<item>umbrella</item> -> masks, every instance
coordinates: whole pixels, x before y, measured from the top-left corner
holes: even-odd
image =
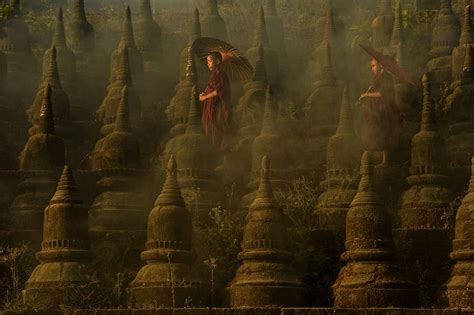
[[[360,44],[360,47],[363,49],[383,66],[383,68],[387,70],[401,79],[415,86],[417,85],[417,81],[394,60],[390,57],[366,45]]]
[[[253,68],[247,59],[241,55],[243,54],[231,45],[223,41],[214,38],[202,37],[195,40],[191,47],[202,62],[207,63],[207,56],[214,52],[218,52],[221,54],[222,58],[221,68],[226,72],[230,79],[237,80],[248,80],[252,79],[254,73]]]

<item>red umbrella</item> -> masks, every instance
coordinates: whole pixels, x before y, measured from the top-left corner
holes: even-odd
[[[254,73],[253,68],[247,59],[241,55],[243,54],[231,45],[223,41],[214,38],[203,37],[196,39],[192,45],[192,48],[202,62],[207,63],[207,56],[213,52],[219,52],[222,57],[221,67],[227,74],[230,79],[237,80],[248,80],[252,79]]]
[[[366,45],[360,44],[360,47],[363,49],[383,66],[383,68],[387,70],[401,79],[415,86],[417,85],[417,81],[405,70],[394,60],[390,57],[376,50],[371,47]]]

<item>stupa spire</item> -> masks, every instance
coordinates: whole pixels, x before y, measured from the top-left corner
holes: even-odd
[[[185,205],[183,197],[182,198],[180,187],[177,178],[177,164],[174,156],[171,155],[166,169],[167,174],[166,179],[161,192],[155,202],[155,206],[163,206],[172,205],[184,207]]]
[[[262,126],[261,135],[269,135],[274,134],[276,133],[275,116],[274,106],[273,99],[273,93],[272,89],[270,85],[268,85],[266,91],[266,95],[264,111],[263,118]]]
[[[129,94],[128,87],[125,85],[122,90],[121,95],[121,100],[118,108],[117,111],[114,129],[115,132],[127,132],[127,133],[131,132],[131,129],[129,115]]]
[[[197,75],[197,73],[195,61],[195,56],[194,51],[192,47],[188,47],[188,54],[186,68],[186,73],[185,75],[187,80],[188,80],[194,84],[196,84],[198,80]]]
[[[86,17],[84,0],[71,0],[73,1],[72,3],[71,14],[73,19],[76,19],[81,20],[87,22],[87,17]]]
[[[403,34],[403,22],[402,11],[401,0],[398,0],[397,3],[395,12],[395,16],[392,34],[391,41],[391,46],[396,46],[400,44]]]
[[[49,83],[53,88],[61,88],[61,84],[58,67],[57,62],[57,51],[55,46],[53,46],[51,50],[50,62],[48,70],[46,76],[45,81]]]
[[[266,209],[275,209],[276,205],[274,198],[273,192],[270,181],[270,159],[266,154],[262,159],[260,173],[260,181],[259,186],[256,197],[254,201],[248,210],[265,208]]]
[[[51,85],[47,84],[44,90],[43,98],[39,115],[39,126],[38,131],[39,133],[50,134],[54,135],[55,133],[54,122],[54,118],[52,104],[51,99],[52,95],[52,91],[50,86]]]
[[[201,37],[202,37],[202,33],[200,19],[200,13],[198,9],[199,8],[195,8],[193,16],[193,21],[189,45],[191,45],[194,41],[195,40]]]
[[[55,193],[49,203],[50,205],[55,204],[61,203],[76,204],[83,204],[79,194],[78,187],[73,176],[72,170],[67,164],[64,168],[61,176]]]
[[[130,67],[129,56],[128,48],[124,47],[121,55],[120,66],[118,71],[117,78],[121,84],[126,85],[132,85],[132,80]]]
[[[337,135],[344,134],[353,134],[352,113],[350,106],[350,103],[348,89],[347,85],[345,85],[343,92],[342,104],[340,112],[339,121],[338,127],[336,133]]]
[[[255,29],[254,40],[254,47],[256,47],[260,44],[267,46],[269,45],[269,41],[268,36],[265,19],[265,13],[263,7],[260,7],[259,13]]]
[[[256,81],[267,82],[268,80],[265,63],[264,54],[265,54],[264,49],[262,44],[259,44],[258,49],[258,54],[255,67],[255,71],[253,80]]]
[[[328,7],[326,15],[326,20],[324,36],[324,40],[329,41],[330,41],[334,40],[336,31],[334,19],[334,15],[332,7]]]
[[[121,35],[120,44],[119,42],[119,47],[125,47],[132,48],[136,47],[134,36],[132,20],[130,7],[128,5],[125,11],[125,18]]]
[[[473,49],[472,44],[466,44],[465,47],[465,55],[463,65],[462,74],[462,78],[464,81],[474,79],[473,56],[472,51]]]
[[[474,35],[471,16],[471,5],[467,5],[464,9],[464,15],[461,34],[460,39],[460,46],[462,45],[474,43]]]
[[[53,45],[56,47],[67,48],[66,41],[65,31],[63,17],[63,12],[62,8],[59,8],[56,21],[55,29],[53,37]]]
[[[201,117],[199,109],[199,100],[198,95],[197,88],[195,85],[192,90],[189,108],[188,123],[188,125],[186,131],[187,134],[192,134],[201,133],[202,131],[202,126]]]
[[[376,191],[374,184],[374,168],[373,153],[369,151],[365,151],[361,159],[360,172],[361,177],[358,188],[358,191],[351,205],[351,207],[357,204],[382,204],[382,203]]]
[[[331,48],[331,44],[328,42],[326,42],[325,47],[325,53],[324,64],[323,62],[321,77],[322,81],[331,84],[335,83],[336,79],[334,73],[333,65],[332,63]]]

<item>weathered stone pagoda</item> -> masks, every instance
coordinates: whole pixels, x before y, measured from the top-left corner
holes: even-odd
[[[189,66],[189,49],[195,40],[202,37],[200,17],[200,12],[196,7],[193,13],[193,22],[192,22],[188,40],[186,47],[182,51],[180,57],[180,73],[179,78],[181,82],[185,80],[188,72]],[[195,62],[195,64],[198,82],[200,88],[204,88],[206,86],[208,77],[209,77],[210,73],[207,67],[208,66],[201,62]]]
[[[451,0],[441,0],[439,11],[432,28],[432,32],[431,49],[429,53],[431,59],[430,60],[427,65],[427,70],[432,73],[433,79],[432,86],[437,90],[437,86],[441,85],[445,81],[449,82],[451,78],[451,70],[452,60],[451,56],[453,49],[457,46],[460,36],[460,26],[458,18],[452,11]]]
[[[259,48],[261,44],[265,51],[264,58],[267,71],[268,81],[273,85],[278,84],[279,80],[280,71],[279,66],[279,60],[277,51],[273,49],[268,36],[265,18],[265,13],[263,7],[260,8],[254,31],[254,38],[252,47],[248,49],[245,55],[253,66],[255,67],[257,61],[259,57]]]
[[[468,180],[470,172],[469,171],[470,157],[474,149],[472,139],[474,139],[474,113],[471,106],[472,100],[474,96],[474,59],[473,47],[470,45],[466,45],[466,52],[464,61],[462,77],[459,84],[455,89],[452,94],[447,97],[446,102],[446,118],[448,121],[448,136],[446,140],[447,149],[449,153],[449,165],[452,171],[452,184],[454,184],[456,191],[461,192],[465,190]]]
[[[187,45],[182,51],[180,57],[180,77],[179,75],[180,80],[184,80],[186,76],[187,72],[189,55],[189,49],[192,45],[195,40],[202,37],[200,17],[200,13],[197,7],[193,12],[193,22],[192,22],[187,44]]]
[[[219,13],[218,6],[218,0],[206,0],[206,12],[201,21],[202,30],[203,36],[215,38],[223,40],[227,40],[228,35],[227,34],[227,28],[225,22],[222,18]]]
[[[102,135],[106,135],[113,131],[116,115],[118,109],[122,98],[122,92],[125,86],[127,88],[128,98],[128,102],[130,109],[130,117],[132,125],[137,125],[141,119],[141,101],[134,87],[134,82],[131,73],[129,59],[128,48],[124,48],[121,57],[120,65],[116,77],[109,85],[107,89],[107,93],[96,113],[97,120],[102,124],[101,131],[100,129]]]
[[[327,58],[327,50],[328,44],[331,48],[330,52],[331,56],[331,60],[338,61],[333,65],[338,73],[347,73],[345,38],[344,30],[336,27],[334,12],[330,5],[326,13],[323,38],[318,47],[312,52],[312,56],[308,70],[308,81],[312,83],[320,79],[324,74],[325,69],[324,69]]]
[[[398,0],[396,6],[394,20],[391,37],[390,44],[391,49],[393,54],[396,54],[398,48],[404,38],[404,29],[403,24],[402,7],[401,0]]]
[[[473,209],[474,199],[474,157],[472,160],[472,174],[469,189],[460,206],[457,211],[456,218],[454,239],[452,243],[453,249],[450,256],[454,263],[450,277],[445,286],[442,287],[442,301],[444,300],[444,306],[455,308],[474,309],[474,295],[472,289],[472,285],[474,277],[474,221],[474,213]]]
[[[53,108],[55,124],[55,129],[61,138],[69,138],[72,132],[71,127],[70,107],[69,98],[65,91],[63,90],[59,74],[57,59],[57,51],[54,45],[51,49],[49,64],[45,73],[43,81],[39,85],[37,94],[32,104],[27,112],[28,120],[33,126],[29,131],[30,136],[38,131],[40,111],[43,101],[43,97],[45,89],[48,86],[51,91],[51,100]]]
[[[76,58],[76,75],[77,79],[80,84],[76,88],[75,93],[82,93],[81,102],[81,106],[90,116],[96,108],[99,102],[107,83],[107,75],[109,70],[106,62],[102,62],[96,48],[96,44],[94,27],[88,22],[85,10],[84,0],[71,0],[69,7],[69,13],[66,20],[66,28],[68,44],[69,49],[73,52]]]
[[[136,43],[137,48],[142,54],[144,62],[144,68],[145,72],[156,71],[158,70],[158,64],[161,58],[162,49],[161,36],[161,29],[157,22],[153,19],[153,15],[150,0],[140,0],[140,11],[134,24]]]
[[[471,10],[471,6],[467,5],[464,10],[461,33],[459,41],[459,45],[453,49],[452,56],[452,78],[453,82],[451,85],[451,89],[454,90],[461,82],[463,72],[463,68],[465,56],[467,52],[466,49],[466,45],[474,45],[474,30],[472,25]]]
[[[450,209],[454,196],[450,188],[449,178],[446,166],[446,148],[443,137],[439,132],[435,116],[435,111],[431,97],[428,75],[424,75],[423,80],[424,95],[421,125],[420,131],[413,137],[411,147],[411,160],[410,175],[407,179],[409,187],[401,196],[401,209],[399,210],[400,224],[399,228],[396,232],[396,240],[397,250],[400,258],[407,267],[409,274],[414,282],[420,282],[416,278],[422,273],[431,280],[429,284],[424,284],[424,301],[420,300],[430,306],[435,299],[438,286],[445,280],[442,270],[446,270],[449,265],[450,240],[452,235],[454,216],[454,209]]]
[[[130,120],[129,90],[126,85],[122,90],[120,103],[115,118],[113,131],[97,142],[93,152],[90,157],[91,170],[97,173],[98,177],[97,185],[99,193],[90,208],[90,230],[98,233],[112,231],[144,231],[146,223],[146,215],[143,192],[140,188],[140,182],[143,176],[138,139],[133,135]]]
[[[95,36],[94,27],[88,22],[85,10],[84,0],[71,0],[70,13],[67,17],[66,29],[68,34],[69,47],[74,53],[77,59],[77,68],[78,72],[90,72],[93,70],[91,60],[95,52]]]
[[[205,222],[208,218],[210,210],[222,204],[222,197],[221,187],[215,169],[220,164],[219,156],[216,149],[212,145],[210,137],[204,135],[204,131],[201,118],[201,112],[198,99],[197,88],[194,87],[190,96],[189,114],[187,122],[186,131],[182,134],[176,136],[167,143],[163,155],[166,160],[171,155],[175,156],[178,167],[178,180],[184,200],[189,211],[193,214],[193,218],[196,218]]]
[[[198,77],[196,69],[195,55],[191,47],[188,47],[187,54],[186,73],[184,79],[179,82],[175,88],[176,92],[169,105],[166,110],[168,120],[172,123],[173,127],[170,132],[171,136],[173,136],[184,133],[187,127],[186,124],[189,112],[190,101],[194,87],[198,85]]]
[[[326,158],[327,141],[336,132],[340,109],[342,92],[342,87],[336,78],[331,57],[331,46],[326,43],[326,51],[321,76],[315,81],[310,94],[306,101],[303,110],[305,114],[302,120],[302,125],[297,128],[305,128],[305,132],[309,136],[299,138],[295,140],[298,150],[295,150],[297,164],[304,167],[304,169],[309,170],[321,177],[324,172],[324,165]]]
[[[278,111],[277,104],[275,104],[273,92],[270,84],[266,90],[264,110],[262,120],[260,134],[254,138],[251,148],[251,172],[248,181],[248,193],[242,197],[240,205],[240,211],[245,215],[249,207],[255,198],[259,186],[260,178],[261,162],[263,157],[267,156],[272,159],[274,165],[272,171],[273,176],[271,180],[273,189],[280,192],[286,190],[291,172],[290,165],[290,156],[288,144],[281,136],[280,130],[277,126]]]
[[[189,307],[186,301],[190,299],[193,306],[200,306],[205,302],[206,296],[203,282],[197,276],[192,274],[191,268],[195,258],[192,249],[192,220],[190,212],[186,208],[185,203],[181,193],[177,178],[177,167],[175,159],[171,156],[167,168],[167,176],[162,190],[157,198],[148,218],[148,240],[146,244],[146,250],[141,253],[141,259],[147,263],[140,270],[130,285],[128,292],[129,304],[135,307],[145,307],[149,306],[160,307]]]
[[[94,176],[96,183],[91,191],[93,198],[89,211],[89,232],[92,242],[91,251],[98,256],[97,263],[99,268],[106,268],[109,272],[98,275],[101,282],[108,290],[112,290],[116,280],[114,276],[125,268],[129,268],[133,271],[139,266],[139,254],[146,239],[146,220],[150,204],[147,187],[149,182],[143,169],[139,140],[132,131],[130,119],[131,114],[129,90],[128,86],[123,86],[121,100],[116,113],[112,131],[97,142],[93,151],[88,157],[89,161],[88,169],[84,171],[84,175]],[[106,255],[102,254],[105,248],[112,248]]]
[[[63,17],[63,12],[62,8],[59,8],[56,19],[51,48],[47,49],[44,54],[43,61],[43,79],[45,79],[47,75],[50,64],[53,47],[56,49],[58,70],[61,75],[61,81],[74,81],[76,72],[76,59],[74,53],[68,47],[66,43],[66,36]]]
[[[403,278],[395,261],[389,216],[385,209],[382,201],[374,185],[374,165],[372,153],[365,151],[362,157],[360,171],[361,177],[357,194],[352,202],[346,218],[346,251],[341,255],[341,259],[346,262],[333,286],[334,302],[334,307],[341,308],[398,307],[413,307],[417,305],[417,292],[414,285]]]
[[[260,134],[265,104],[266,92],[268,84],[264,59],[264,50],[260,44],[259,51],[259,56],[256,63],[253,79],[244,83],[244,90],[238,104],[233,112],[233,120],[238,129],[235,136],[231,141],[236,144],[232,146],[232,152],[225,155],[221,168],[223,179],[232,185],[238,193],[235,194],[236,198],[236,204],[238,204],[242,194],[249,191],[247,187],[249,178],[248,174],[252,167],[252,145],[256,137]],[[251,202],[253,197],[249,197],[246,203],[246,208]],[[253,180],[254,176],[249,177]],[[256,190],[255,186],[252,191]]]
[[[261,159],[260,182],[256,197],[249,209],[245,222],[242,245],[242,250],[237,257],[241,263],[232,282],[228,288],[230,296],[230,306],[235,307],[289,306],[301,306],[304,302],[304,289],[302,283],[290,269],[288,263],[293,259],[289,249],[291,245],[288,229],[290,225],[289,219],[278,205],[273,195],[270,179],[270,159],[266,155]]]
[[[20,156],[20,170],[22,178],[19,185],[18,192],[10,208],[10,212],[14,220],[12,228],[20,234],[15,237],[17,241],[25,240],[34,241],[39,241],[43,225],[44,210],[52,196],[60,173],[65,163],[65,147],[63,139],[57,136],[55,131],[52,98],[52,91],[49,85],[43,90],[43,98],[39,118],[37,132],[29,138]]]
[[[147,156],[154,151],[155,147],[160,141],[156,138],[160,138],[165,131],[160,127],[166,120],[164,113],[164,103],[169,99],[168,91],[172,86],[165,68],[167,61],[163,62],[162,32],[160,26],[154,19],[150,0],[140,0],[139,5],[139,12],[134,24],[135,36],[137,48],[143,56],[144,72],[142,78],[139,77],[134,81],[138,83],[135,87],[139,93],[141,99],[142,109],[142,121],[140,130],[141,148],[143,153]]]
[[[314,83],[314,86],[312,92],[306,101],[305,110],[307,117],[311,124],[313,126],[317,129],[323,126],[332,125],[335,130],[340,109],[342,90],[339,86],[334,71],[331,50],[332,52],[332,46],[328,43],[326,43],[325,52],[320,75]]]
[[[109,83],[113,83],[119,75],[124,52],[127,49],[130,67],[130,72],[135,81],[137,80],[141,80],[144,70],[144,63],[142,54],[136,45],[130,7],[128,6],[125,11],[125,16],[120,41],[117,49],[113,51],[111,58],[110,75]]]
[[[318,230],[324,229],[330,231],[337,247],[336,254],[342,254],[344,247],[346,220],[346,215],[350,207],[350,205],[357,191],[359,162],[361,153],[361,146],[354,132],[352,108],[349,99],[347,85],[344,90],[343,99],[340,114],[338,127],[335,134],[329,140],[327,146],[326,171],[325,180],[320,183],[323,192],[319,197],[314,213],[315,219],[315,225]]]
[[[64,91],[67,95],[69,99],[70,105],[71,116],[73,120],[90,118],[90,114],[85,110],[82,100],[80,90],[77,83],[76,68],[76,58],[72,50],[68,48],[66,41],[66,37],[64,25],[62,8],[59,8],[56,20],[55,28],[53,36],[52,47],[45,51],[43,59],[43,81],[47,77],[51,61],[51,57],[53,46],[56,50],[56,59],[61,85]]]
[[[60,306],[78,306],[84,304],[93,291],[91,280],[91,270],[87,267],[90,260],[88,229],[88,218],[87,210],[83,204],[71,170],[69,166],[65,166],[55,193],[44,212],[43,240],[41,244],[42,250],[35,255],[40,263],[34,270],[27,281],[23,293],[24,304],[36,309],[47,308],[56,308]]]

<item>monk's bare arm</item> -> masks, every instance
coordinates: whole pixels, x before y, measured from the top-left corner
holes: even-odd
[[[199,96],[199,100],[201,101],[205,101],[205,100],[213,98],[218,96],[218,95],[217,91],[213,91],[208,94],[202,94]]]
[[[360,98],[369,97],[375,98],[376,97],[380,97],[382,96],[380,92],[368,92],[370,93],[366,93],[362,94]]]

